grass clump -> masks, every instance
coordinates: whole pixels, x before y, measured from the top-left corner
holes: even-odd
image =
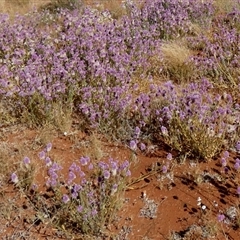
[[[189,62],[189,60],[193,53],[182,41],[177,42],[175,41],[168,41],[170,42],[163,43],[161,47],[161,51],[163,60],[163,70],[162,70],[167,79],[171,79],[177,82],[177,83],[181,83],[189,81],[193,76],[194,74],[194,68],[193,64]]]

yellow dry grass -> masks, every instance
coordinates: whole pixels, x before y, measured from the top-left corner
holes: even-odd
[[[214,0],[214,4],[217,8],[220,14],[221,13],[227,13],[231,12],[234,8],[238,8],[236,9],[240,10],[240,4],[236,2],[238,1],[226,0]]]
[[[17,14],[25,14],[32,10],[33,9],[37,9],[50,3],[56,5],[61,5],[62,2],[65,2],[65,0],[0,0],[0,13],[6,13],[10,15],[12,17],[16,15]],[[99,10],[109,10],[114,18],[119,18],[128,12],[126,10],[123,6],[125,1],[123,0],[82,0],[83,5],[89,5],[98,9]],[[136,0],[135,2],[139,8],[142,4],[142,0]]]
[[[189,62],[190,57],[193,56],[193,51],[188,48],[186,43],[182,40],[178,41],[170,41],[163,44],[162,44],[161,48],[163,67],[163,72],[167,74],[171,79],[179,81],[185,80],[185,81],[189,79],[193,73],[193,67]]]
[[[37,8],[50,2],[52,1],[50,0],[0,0],[0,12],[10,14],[8,15],[13,16],[17,14],[24,14],[35,8]]]
[[[183,65],[188,59],[192,54],[192,52],[183,42],[171,41],[172,42],[167,42],[162,45],[161,48],[164,60],[170,64],[174,66]]]

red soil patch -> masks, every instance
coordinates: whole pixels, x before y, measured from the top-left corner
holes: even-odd
[[[126,147],[112,144],[103,139],[94,145],[92,137],[77,131],[70,135],[64,136],[63,134],[57,133],[50,135],[53,143],[52,156],[60,161],[64,169],[68,169],[71,163],[87,153],[93,157],[97,152],[97,146],[99,153],[97,160],[112,157],[121,161],[128,159],[132,161],[131,166],[132,176],[125,194],[124,203],[115,220],[108,228],[109,235],[117,234],[119,239],[240,239],[239,226],[239,199],[236,193],[237,184],[235,171],[233,167],[233,161],[237,156],[231,155],[229,159],[229,171],[224,173],[218,159],[207,162],[199,162],[195,159],[187,159],[181,164],[177,153],[173,153],[173,159],[171,163],[171,171],[167,173],[162,173],[162,165],[167,162],[166,157],[169,150],[164,146],[158,146],[153,151],[146,153],[137,153],[134,158],[132,152]],[[39,221],[35,223],[36,213],[33,205],[29,204],[29,200],[11,184],[6,182],[11,172],[5,172],[5,178],[1,179],[1,190],[0,205],[1,211],[0,233],[1,239],[58,239],[68,239],[66,232],[55,229],[49,222]],[[19,130],[14,133],[2,130],[2,143],[7,143],[10,149],[15,149],[15,153],[10,151],[9,158],[5,160],[16,164],[22,161],[21,157],[25,155],[29,156],[36,166],[35,182],[40,186],[39,190],[43,192],[46,175],[37,154],[43,147],[41,135],[41,131],[25,129]],[[218,213],[224,213],[226,217],[224,223],[217,222]],[[231,207],[236,212],[235,217],[231,220],[227,213]],[[199,196],[201,200],[201,205],[197,205]],[[204,204],[207,209],[201,209]],[[75,236],[76,240],[82,237]]]

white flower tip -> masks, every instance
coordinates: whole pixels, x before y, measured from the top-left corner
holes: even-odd
[[[202,210],[205,210],[206,208],[206,206],[204,204],[202,207]]]

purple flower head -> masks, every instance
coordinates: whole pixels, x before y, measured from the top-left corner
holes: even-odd
[[[73,199],[77,199],[78,195],[78,192],[73,191],[71,195],[71,196]]]
[[[103,172],[103,175],[105,179],[109,179],[110,177],[110,172],[106,170]]]
[[[240,142],[239,140],[236,144],[236,146],[235,146],[237,151],[240,151]]]
[[[92,210],[91,214],[93,215],[91,216],[96,216],[98,212],[95,208],[94,210]]]
[[[240,186],[238,186],[237,189],[237,193],[240,197]]]
[[[168,136],[168,131],[166,127],[162,126],[161,127],[161,131],[164,136]]]
[[[45,159],[46,153],[45,155],[45,151],[41,151],[39,154],[39,158],[42,160]]]
[[[83,210],[83,206],[79,205],[77,208],[77,210],[80,214]]]
[[[73,188],[73,191],[78,192],[82,190],[83,189],[81,185],[77,184],[75,184]]]
[[[115,194],[117,192],[118,186],[117,184],[113,184],[112,188],[111,189],[111,195]]]
[[[221,163],[222,167],[226,167],[227,166],[227,162],[225,158],[221,158]]]
[[[64,204],[65,202],[65,204],[70,201],[70,199],[68,195],[67,194],[63,194],[62,200]]]
[[[81,178],[85,177],[86,174],[81,170],[79,171],[79,175]]]
[[[168,153],[167,156],[167,160],[171,161],[173,158],[171,153]]]
[[[52,147],[52,143],[48,143],[46,147],[46,151],[49,152],[51,151]]]
[[[70,171],[68,175],[68,183],[70,184],[76,177],[77,176],[73,173],[75,172]]]
[[[236,158],[235,162],[240,164],[240,159],[238,158]]]
[[[131,176],[131,171],[128,169],[126,172],[126,176],[128,177]]]
[[[129,165],[129,163],[126,159],[121,165],[120,168],[121,170],[125,170],[128,169]]]
[[[130,149],[135,150],[133,151],[137,150],[137,145],[136,141],[132,140],[131,140],[129,145],[130,147]]]
[[[90,158],[88,157],[81,157],[80,160],[80,162],[82,166],[86,166],[90,161]]]
[[[15,184],[17,184],[19,181],[18,177],[16,173],[12,173],[11,176],[11,181]]]
[[[138,138],[141,132],[140,128],[138,127],[136,127],[135,130],[135,137]]]
[[[58,182],[56,178],[54,178],[50,180],[50,186],[55,187],[58,185]]]
[[[111,157],[109,160],[109,168],[111,171],[113,176],[115,176],[117,174],[118,166],[118,162],[113,160]]]
[[[57,171],[62,170],[62,165],[61,167],[58,163],[54,162],[51,167],[51,168],[53,171]]]
[[[81,181],[81,185],[85,186],[83,185],[87,184],[87,181],[84,177]]]
[[[144,143],[140,143],[140,150],[143,151],[146,149],[146,145]]]
[[[104,162],[100,161],[98,164],[98,166],[101,170],[105,170],[109,168],[108,164]]]
[[[45,159],[45,163],[47,167],[50,167],[52,165],[52,161],[51,161],[50,157],[46,157]]]
[[[93,170],[94,166],[91,162],[88,166],[89,171],[90,170]]]
[[[238,162],[237,161],[234,165],[234,168],[238,171],[240,168],[240,163]]]
[[[74,171],[75,170],[77,166],[75,162],[74,163],[73,162],[69,168],[70,171]]]
[[[29,157],[24,157],[23,162],[25,165],[29,165],[30,164],[30,160]]]
[[[227,159],[228,157],[229,159],[229,152],[228,151],[224,151],[223,156],[223,158]]]
[[[223,214],[218,214],[217,218],[218,222],[223,222],[225,218],[225,215]]]
[[[38,185],[36,184],[32,184],[31,189],[34,191],[36,191],[38,187]]]
[[[58,179],[58,175],[54,170],[50,169],[48,170],[48,174],[51,178],[52,179]]]
[[[163,164],[162,171],[164,174],[167,173],[168,169],[166,165],[164,165]]]

